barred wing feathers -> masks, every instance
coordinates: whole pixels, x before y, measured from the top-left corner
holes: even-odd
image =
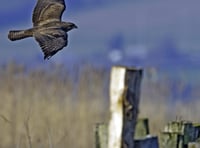
[[[50,29],[40,32],[36,32],[34,35],[34,36],[36,40],[39,44],[42,49],[42,50],[44,54],[44,59],[49,59],[51,57],[64,47],[67,46],[68,42],[68,36],[63,30],[59,29]]]
[[[32,21],[34,26],[37,26],[49,23],[49,22],[60,21],[63,13],[66,7],[65,4],[64,0],[38,0],[38,1],[35,7],[33,12]]]

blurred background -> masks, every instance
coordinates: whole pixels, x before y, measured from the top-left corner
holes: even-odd
[[[144,68],[144,74],[141,91],[140,117],[150,117],[151,132],[157,134],[166,122],[179,116],[186,120],[199,121],[198,111],[200,103],[199,99],[200,95],[199,91],[200,87],[200,28],[200,11],[199,7],[200,3],[198,0],[170,0],[166,1],[152,0],[78,0],[65,0],[67,7],[62,20],[74,22],[80,28],[69,32],[69,45],[50,59],[51,60],[43,61],[43,54],[39,46],[33,38],[12,42],[8,40],[7,35],[9,30],[30,28],[32,25],[32,12],[37,1],[18,0],[10,1],[3,0],[3,5],[0,5],[0,124],[0,129],[4,134],[0,134],[0,147],[26,147],[31,145],[37,147],[64,147],[67,145],[72,145],[71,147],[83,148],[94,147],[94,143],[93,126],[98,122],[107,122],[109,115],[109,75],[111,66],[116,65],[133,66]]]

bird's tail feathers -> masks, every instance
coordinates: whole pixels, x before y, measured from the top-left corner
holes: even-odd
[[[23,39],[29,37],[31,37],[33,33],[32,32],[31,30],[11,30],[10,32],[9,30],[8,38],[12,41]]]

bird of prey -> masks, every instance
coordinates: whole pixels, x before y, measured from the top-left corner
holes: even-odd
[[[67,46],[68,42],[68,36],[67,32],[75,28],[78,28],[74,23],[61,21],[61,18],[64,11],[66,7],[65,2],[64,0],[38,0],[33,12],[32,18],[33,26],[32,28],[24,30],[13,30],[9,31],[8,36],[8,38],[12,41],[23,39],[29,37],[34,37],[35,39],[39,44],[44,54],[44,59],[48,59],[50,58],[60,50]]]

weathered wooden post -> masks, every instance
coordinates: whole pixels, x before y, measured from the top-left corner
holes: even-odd
[[[112,69],[111,73],[110,90],[110,111],[111,115],[109,123],[108,132],[108,148],[133,148],[134,146],[134,139],[133,141],[135,131],[135,127],[138,114],[139,106],[140,88],[142,76],[142,70],[140,69],[134,68],[120,67],[114,66]]]
[[[108,142],[108,124],[104,123],[98,123],[97,125],[96,123],[95,130],[95,144],[96,148],[107,148]]]
[[[164,130],[160,135],[160,148],[186,148],[184,147],[191,148],[195,148],[200,146],[198,140],[200,136],[200,127],[199,123],[193,123],[190,121],[171,121],[173,122],[169,122],[165,127]]]
[[[149,122],[148,118],[140,118],[142,119],[138,119],[137,122],[135,130],[135,134],[134,135],[135,139],[142,139],[146,137],[150,134],[149,129],[149,123],[147,122]]]
[[[200,148],[200,143],[197,142],[193,142],[188,144],[188,148]]]

